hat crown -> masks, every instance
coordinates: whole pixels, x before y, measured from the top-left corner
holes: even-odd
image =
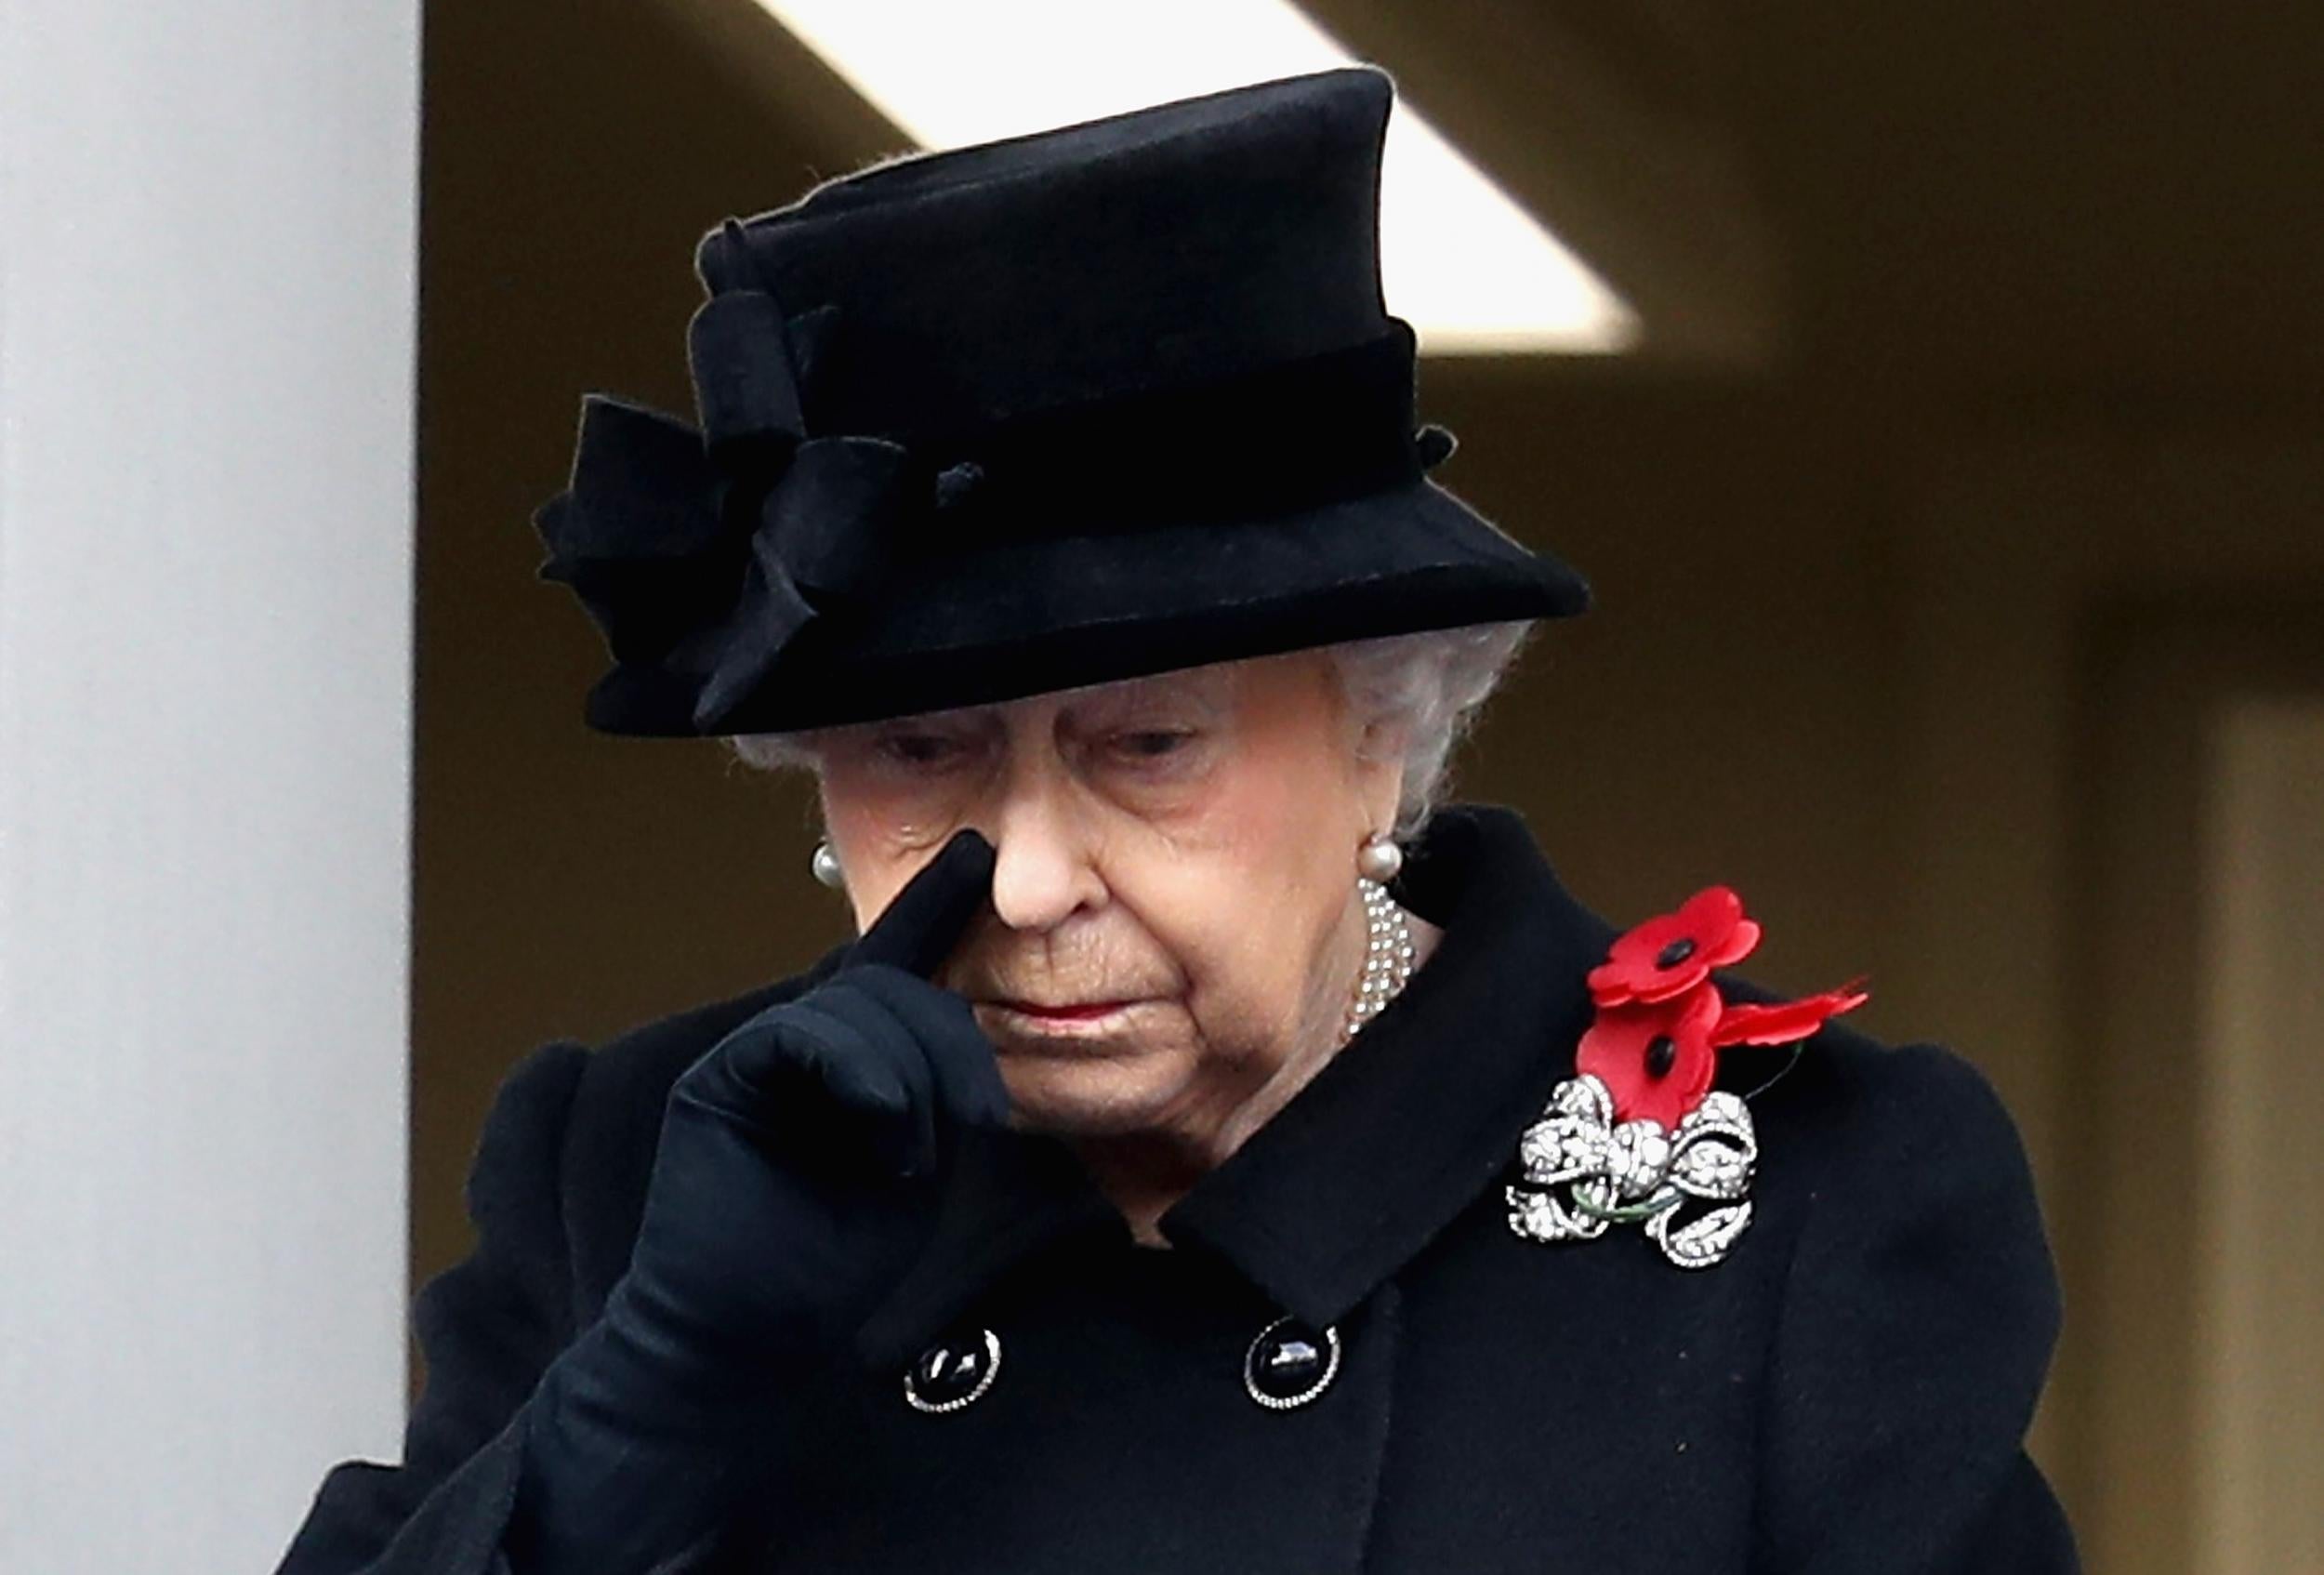
[[[706,237],[696,265],[711,293],[765,288],[793,320],[821,312],[815,363],[801,369],[800,403],[808,431],[877,434],[928,449],[972,453],[980,430],[1055,409],[1219,381],[1376,339],[1392,325],[1380,294],[1377,226],[1380,157],[1393,91],[1385,73],[1360,66],[1267,83],[993,143],[908,157],[825,183],[796,203]]]

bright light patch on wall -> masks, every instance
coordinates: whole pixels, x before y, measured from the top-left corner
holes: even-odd
[[[955,147],[1048,128],[1237,86],[1351,63],[1352,57],[1287,0],[759,0],[782,23],[892,121],[928,148]],[[1430,351],[1616,351],[1637,337],[1635,314],[1571,252],[1401,101],[1391,118],[1382,167],[1381,268],[1389,308],[1412,323]]]

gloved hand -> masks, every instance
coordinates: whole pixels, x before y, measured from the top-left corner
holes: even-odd
[[[848,1357],[848,1340],[875,1298],[902,1276],[924,1239],[953,1136],[963,1124],[1003,1125],[1009,1106],[992,1051],[964,999],[927,982],[988,896],[995,852],[978,833],[962,830],[913,879],[821,986],[747,1020],[685,1073],[670,1094],[633,1259],[598,1321],[550,1367],[526,1408],[523,1473],[506,1547],[524,1575],[608,1575],[652,1569],[716,1537],[742,1469],[770,1430],[798,1425],[795,1395],[813,1370]]]

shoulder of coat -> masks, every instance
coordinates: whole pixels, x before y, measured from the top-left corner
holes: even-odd
[[[1963,1053],[1934,1040],[1888,1042],[1840,1023],[1828,1023],[1800,1047],[1798,1060],[1750,1103],[1761,1134],[1763,1176],[1779,1155],[1821,1186],[1878,1179],[1881,1185],[1932,1163],[2023,1168],[2023,1148],[2014,1123],[1987,1074]]]

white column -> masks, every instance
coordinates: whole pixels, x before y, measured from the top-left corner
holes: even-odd
[[[0,1569],[25,1574],[270,1569],[330,1459],[393,1452],[403,1405],[412,442],[417,0],[0,0]]]

